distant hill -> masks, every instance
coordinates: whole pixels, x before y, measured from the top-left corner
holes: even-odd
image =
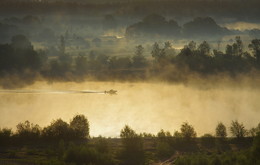
[[[128,26],[126,30],[126,37],[131,38],[145,37],[160,36],[168,36],[176,38],[182,37],[186,38],[197,37],[204,37],[204,38],[216,36],[221,36],[231,34],[232,32],[226,28],[220,26],[210,17],[198,17],[189,22],[185,23],[181,28],[176,21],[172,20],[166,21],[166,19],[162,16],[154,14],[153,14],[146,17],[141,21],[132,25]]]
[[[183,30],[182,32],[185,37],[190,37],[207,36],[218,36],[230,34],[230,31],[226,28],[219,26],[215,21],[215,20],[210,17],[198,17],[183,25]]]
[[[179,37],[181,33],[181,28],[176,21],[172,20],[167,21],[164,17],[156,14],[152,14],[145,17],[142,21],[129,26],[126,30],[126,37],[130,38],[133,37],[137,37],[144,36],[144,37],[156,35],[169,36],[169,35],[172,36]]]

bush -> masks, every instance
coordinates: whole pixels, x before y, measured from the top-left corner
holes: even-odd
[[[7,141],[8,143],[8,139],[9,141],[12,134],[12,130],[7,128],[2,128],[4,129],[0,129],[0,144],[5,144]]]
[[[215,145],[215,140],[214,136],[213,136],[210,134],[205,134],[200,138],[201,140],[202,147],[203,146],[206,148],[213,148]]]
[[[86,146],[79,146],[71,145],[66,151],[64,155],[64,161],[67,163],[74,163],[78,165],[88,164],[92,164],[109,165],[113,165],[115,164],[113,158],[112,160],[111,156],[105,153],[101,153],[94,149],[95,148],[90,148]]]
[[[145,153],[143,147],[143,143],[142,139],[139,135],[135,133],[135,131],[128,126],[126,125],[121,131],[120,136],[122,140],[122,143],[123,147],[120,153],[119,152],[119,157],[122,165],[141,165],[145,163]]]

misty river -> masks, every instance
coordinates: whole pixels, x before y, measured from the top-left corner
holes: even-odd
[[[247,129],[257,125],[259,121],[260,111],[260,104],[259,100],[260,94],[260,89],[237,87],[239,88],[223,88],[225,87],[203,89],[189,86],[164,83],[160,83],[102,82],[66,83],[52,83],[38,82],[23,89],[24,90],[80,90],[103,91],[113,89],[118,91],[118,95],[113,95],[97,93],[5,93],[0,93],[0,104],[1,108],[0,115],[0,123],[1,127],[11,127],[14,131],[16,125],[20,122],[27,120],[42,127],[49,125],[55,119],[60,118],[68,122],[77,114],[83,114],[87,116],[90,124],[90,136],[96,136],[100,135],[105,136],[118,137],[122,128],[127,124],[138,132],[147,132],[156,134],[160,129],[169,130],[172,134],[175,130],[179,130],[180,126],[183,122],[188,122],[194,126],[198,134],[210,133],[214,134],[215,127],[220,121],[229,126],[232,120],[237,120],[244,123]]]

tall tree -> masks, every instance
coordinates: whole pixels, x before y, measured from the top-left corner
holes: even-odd
[[[219,122],[217,126],[215,132],[216,130],[216,137],[223,138],[225,138],[227,135],[226,126],[221,122]]]
[[[136,46],[135,54],[132,59],[133,61],[133,67],[138,68],[142,68],[146,66],[147,62],[147,61],[143,54],[144,53],[144,49],[142,45],[137,45],[139,46]]]
[[[196,133],[193,126],[186,122],[184,122],[181,126],[181,131],[182,137],[183,137],[188,140],[189,140],[196,137],[197,134]]]
[[[122,161],[122,164],[127,165],[143,165],[145,162],[145,158],[143,146],[143,142],[141,137],[132,129],[128,126],[127,125],[121,130],[120,137],[121,137],[123,146],[122,151],[119,155]]]
[[[70,123],[70,127],[72,128],[73,134],[74,134],[76,138],[84,138],[89,137],[89,123],[87,119],[84,115],[78,115],[74,116],[74,117]]]
[[[161,51],[161,50],[158,43],[156,42],[155,42],[152,47],[152,53],[151,51],[152,57],[156,58],[154,59],[156,60],[160,57]]]
[[[230,129],[230,131],[232,135],[233,136],[239,138],[243,138],[247,135],[247,131],[244,126],[243,123],[239,123],[236,119],[235,121],[232,121]]]
[[[257,64],[260,66],[260,39],[255,39],[253,40],[252,40],[248,47],[249,47],[249,48],[253,53],[253,54],[256,59]]]
[[[198,47],[198,49],[202,56],[203,55],[209,55],[210,53],[210,49],[211,49],[209,44],[205,41],[203,41]]]

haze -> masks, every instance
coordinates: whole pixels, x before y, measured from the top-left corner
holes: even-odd
[[[179,130],[180,125],[186,120],[194,126],[199,135],[206,133],[213,133],[216,124],[221,121],[228,125],[233,120],[238,120],[244,123],[246,127],[250,128],[259,122],[260,108],[259,98],[260,94],[260,90],[250,88],[247,86],[227,88],[220,87],[207,89],[201,89],[189,86],[168,84],[169,83],[138,83],[100,82],[68,83],[57,83],[49,84],[42,82],[37,83],[25,89],[86,90],[101,91],[109,89],[114,89],[118,90],[118,95],[94,94],[4,94],[0,94],[1,99],[0,104],[1,108],[0,125],[15,128],[16,124],[22,121],[28,120],[43,127],[47,125],[54,119],[62,118],[67,121],[76,114],[83,114],[87,116],[90,122],[90,136],[96,136],[100,135],[110,137],[118,137],[121,128],[126,124],[130,125],[138,132],[158,133],[160,129],[170,130],[173,134],[174,130]]]

